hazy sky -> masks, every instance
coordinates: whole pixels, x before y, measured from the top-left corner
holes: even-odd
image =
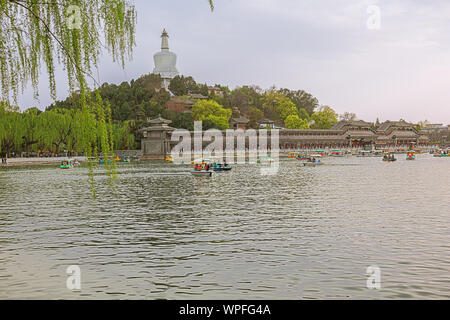
[[[162,29],[166,28],[169,34],[170,49],[178,55],[178,68],[181,74],[193,76],[197,82],[227,85],[231,87],[254,84],[266,88],[272,86],[306,90],[317,97],[321,104],[331,105],[338,113],[353,112],[361,119],[373,121],[378,117],[382,120],[397,120],[401,118],[411,121],[427,120],[440,123],[450,124],[450,0],[421,1],[415,0],[215,0],[216,10],[211,14],[207,0],[135,0],[138,15],[137,30],[137,44],[133,58],[124,71],[105,54],[98,71],[100,82],[121,83],[151,72],[153,68],[153,54],[160,49],[160,37]],[[22,108],[38,106],[42,109],[51,102],[47,93],[48,86],[43,77],[39,102],[34,101],[30,90],[26,91],[19,101]],[[380,8],[381,22],[379,31],[367,28],[367,21],[371,16],[366,10],[374,4]],[[64,81],[64,75],[61,70],[58,74],[58,99],[66,98],[67,90]]]

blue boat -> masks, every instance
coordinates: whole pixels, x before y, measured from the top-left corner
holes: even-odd
[[[212,168],[213,170],[217,172],[224,171],[231,171],[232,169],[233,168],[229,165],[227,164],[223,165],[225,164],[214,164]]]

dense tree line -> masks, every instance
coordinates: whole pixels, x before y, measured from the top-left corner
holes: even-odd
[[[277,125],[290,129],[328,129],[338,121],[338,115],[330,107],[320,106],[316,97],[304,91],[272,88],[264,90],[257,86],[242,86],[231,90],[225,86],[215,85],[222,90],[218,95],[213,91],[209,92],[207,84],[198,84],[192,77],[177,76],[172,80],[168,91],[161,89],[162,81],[159,75],[148,74],[130,82],[124,82],[118,85],[105,83],[87,96],[92,101],[99,99],[106,105],[109,115],[101,117],[95,112],[83,113],[79,92],[74,92],[63,101],[56,101],[42,112],[35,107],[22,112],[6,103],[2,103],[0,110],[0,150],[8,152],[44,152],[57,153],[63,150],[82,152],[83,134],[87,134],[85,123],[89,123],[92,130],[98,130],[97,120],[109,119],[108,129],[114,149],[127,149],[140,148],[141,134],[138,130],[146,125],[147,119],[161,116],[172,121],[172,127],[193,130],[194,120],[202,120],[204,129],[216,128],[227,129],[231,117],[248,117],[250,128],[259,128],[258,122],[264,118],[274,120]],[[195,102],[191,113],[179,113],[167,109],[167,104],[172,95],[182,96]],[[189,96],[193,94],[201,94],[208,99],[195,100]],[[91,143],[94,150],[100,150],[101,142],[94,139],[98,145]],[[349,114],[344,118],[350,118]]]
[[[132,149],[136,147],[134,135],[130,132],[131,125],[130,121],[107,123],[102,123],[101,117],[91,114],[86,114],[80,109],[53,108],[43,112],[34,107],[21,112],[17,107],[13,107],[5,102],[0,102],[0,153],[9,155],[13,153],[18,154],[25,153],[36,153],[44,155],[52,155],[64,152],[72,153],[85,153],[85,141],[96,141],[91,144],[92,150],[102,150],[102,137],[107,136],[114,149]]]
[[[257,86],[243,86],[230,90],[227,86],[215,85],[222,90],[220,95],[209,91],[206,84],[197,83],[193,77],[178,76],[173,79],[169,86],[169,92],[161,88],[162,81],[159,75],[148,74],[130,82],[124,82],[119,85],[105,83],[98,89],[102,99],[110,105],[112,120],[118,122],[131,121],[131,133],[135,136],[135,140],[139,143],[141,139],[138,128],[144,126],[147,118],[153,118],[159,115],[172,121],[174,127],[192,130],[194,120],[204,120],[203,127],[207,129],[212,128],[224,128],[231,117],[247,117],[250,121],[249,126],[256,129],[260,120],[264,118],[268,118],[275,121],[278,126],[294,129],[318,128],[325,129],[338,121],[338,116],[331,108],[320,106],[318,99],[309,93],[302,90],[279,89],[273,88],[264,90]],[[195,114],[178,113],[166,109],[171,95],[188,97],[194,94],[201,94],[210,100],[209,104],[203,104],[197,101]],[[215,118],[211,116],[196,118],[196,114],[203,114],[207,111],[201,111],[202,108],[207,108],[215,102],[223,109],[232,111],[227,119],[223,118],[224,114],[221,110],[222,118]],[[77,108],[78,95],[74,94],[63,101],[59,101],[46,109],[50,110],[56,108]]]

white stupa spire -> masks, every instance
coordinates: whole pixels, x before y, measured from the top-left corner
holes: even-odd
[[[162,35],[161,36],[162,40],[161,45],[161,50],[163,51],[167,50],[168,52],[169,48],[168,39],[169,37],[167,32],[164,28]]]

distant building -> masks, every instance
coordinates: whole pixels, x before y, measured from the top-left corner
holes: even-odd
[[[448,127],[444,126],[441,122],[441,124],[426,124],[426,126],[422,129],[445,129]]]
[[[169,126],[172,121],[164,119],[160,116],[155,119],[147,119],[147,121],[150,125],[149,127],[145,127],[139,130],[143,134],[143,138],[141,142],[141,146],[144,159],[158,159],[163,158],[170,152],[171,148],[171,134],[176,129]]]
[[[161,51],[156,53],[154,56],[154,62],[155,66],[153,72],[155,74],[159,74],[163,81],[163,87],[168,91],[169,86],[171,79],[178,75],[179,73],[176,67],[177,57],[175,53],[169,51],[168,34],[164,28],[161,36],[162,40],[161,47]]]
[[[167,104],[167,109],[170,110],[174,111],[178,113],[190,113],[192,112],[192,108],[195,103],[195,102],[190,99],[186,97],[180,96],[182,97],[172,97]]]
[[[428,133],[418,130],[414,124],[402,120],[400,121],[389,121],[376,125],[372,123],[361,121],[341,121],[330,129],[309,129],[305,130],[297,129],[280,129],[279,134],[279,146],[282,151],[348,148],[364,149],[369,150],[374,149],[407,150],[418,147],[429,147],[438,144],[444,145],[450,143],[450,130],[436,130],[439,134],[436,139],[441,139],[436,143]],[[159,152],[162,155],[176,145],[179,141],[171,141],[170,137],[172,128],[168,127],[166,120],[158,118],[149,122],[153,125],[149,128],[143,128],[145,140],[143,146],[143,151],[144,155],[153,155]],[[242,117],[233,117],[230,121],[230,127],[233,129],[247,129],[249,119]],[[274,121],[267,119],[262,119],[259,123],[262,128],[269,126],[275,128]],[[155,140],[160,140],[159,144],[155,144]],[[246,138],[246,147],[248,147],[248,139]],[[165,146],[162,152],[161,145]],[[156,149],[151,152],[150,148]]]
[[[428,124],[426,127],[422,128],[421,133],[428,136],[430,139],[432,144],[435,145],[439,145],[443,147],[449,147],[450,145],[450,125],[445,126],[442,124]]]
[[[275,127],[275,122],[269,119],[265,118],[263,119],[261,119],[258,123],[260,128],[262,129],[269,128],[274,129]]]
[[[231,118],[230,121],[230,128],[235,130],[240,129],[246,130],[249,122],[249,119],[248,119],[244,117],[240,117],[238,118]]]
[[[208,89],[209,94],[211,95],[215,95],[220,97],[224,97],[222,96],[224,95],[222,89],[218,86],[213,86],[215,87],[209,86]]]
[[[402,120],[398,121],[387,121],[381,124],[377,129],[377,139],[375,143],[379,145],[384,145],[388,144],[395,145],[418,144],[425,141],[421,140],[426,140],[425,137],[421,136],[416,128],[414,124]]]
[[[190,94],[189,92],[188,97],[189,97],[193,99],[200,100],[205,100],[209,98],[210,97],[205,96],[201,94]]]

